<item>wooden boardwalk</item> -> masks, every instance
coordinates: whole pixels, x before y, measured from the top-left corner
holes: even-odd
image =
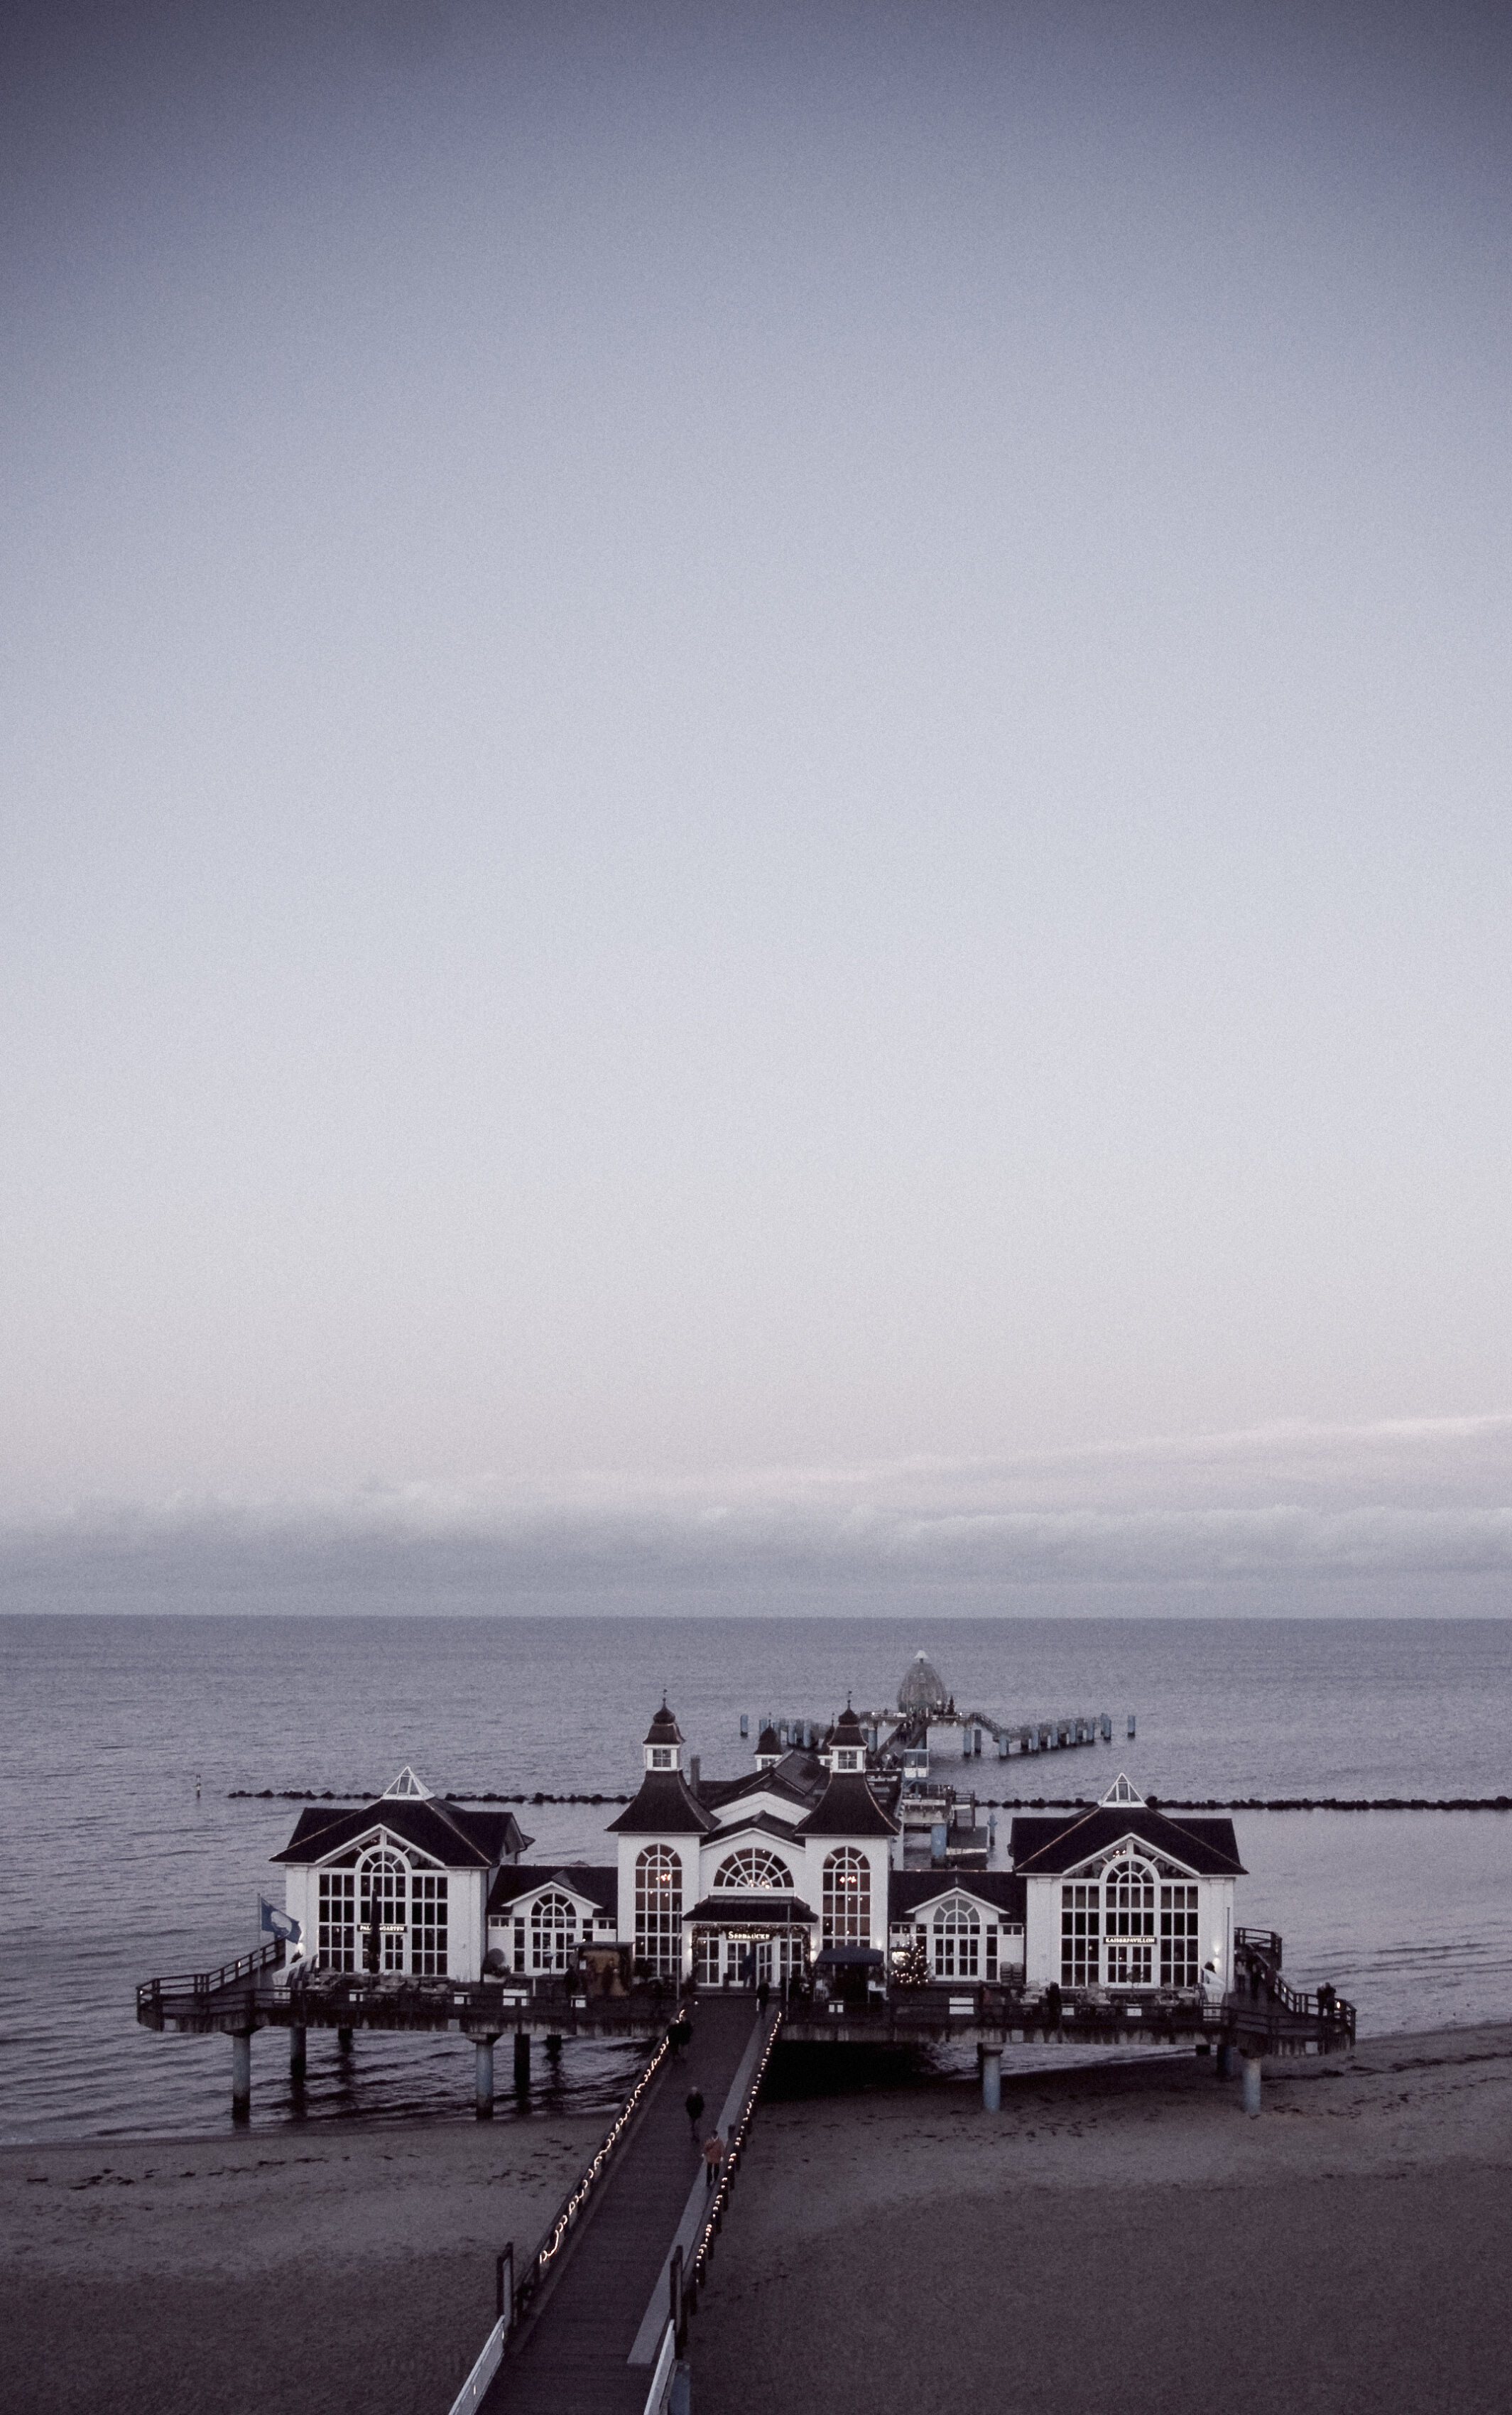
[[[563,2269],[531,2308],[481,2405],[491,2415],[642,2415],[651,2377],[648,2368],[627,2362],[653,2294],[663,2283],[664,2267],[701,2160],[691,2136],[683,2100],[696,2084],[705,2100],[704,2134],[716,2122],[758,2019],[751,1996],[705,1997],[690,2007],[695,2037],[682,2057],[669,2061],[653,2084],[614,2165],[572,2242]]]

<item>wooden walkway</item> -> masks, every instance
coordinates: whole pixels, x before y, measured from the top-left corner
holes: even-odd
[[[705,2098],[704,2135],[717,2121],[758,2019],[753,1999],[742,1996],[703,1998],[691,2007],[694,2039],[684,2053],[663,2068],[570,2247],[563,2269],[531,2309],[481,2405],[487,2415],[642,2415],[651,2377],[647,2367],[627,2363],[654,2292],[663,2285],[666,2260],[701,2164],[683,2104],[695,2085]]]

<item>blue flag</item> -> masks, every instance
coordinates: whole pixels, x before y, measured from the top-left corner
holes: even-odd
[[[298,1943],[302,1934],[301,1924],[287,1912],[277,1908],[264,1898],[260,1897],[261,1928],[263,1934],[281,1938],[290,1942]]]

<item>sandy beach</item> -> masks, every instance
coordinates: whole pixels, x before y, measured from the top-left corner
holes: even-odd
[[[526,2253],[607,2126],[601,2115],[361,2129],[344,2122],[188,2140],[0,2149],[0,2335],[5,2342],[0,2400],[9,2415],[89,2408],[117,2415],[283,2415],[351,2408],[368,2415],[444,2415],[494,2318],[495,2254],[510,2238]]]
[[[1208,2062],[1165,2062],[1005,2078],[1003,2111],[987,2117],[970,2085],[772,2104],[761,2108],[690,2344],[698,2415],[785,2415],[798,2402],[847,2410],[935,2409],[962,2399],[1046,2415],[1108,2408],[1171,2415],[1256,2393],[1300,2413],[1501,2415],[1512,2400],[1512,2337],[1505,2279],[1512,2258],[1512,2025],[1373,2040],[1344,2060],[1266,2067],[1264,2113],[1251,2122]],[[341,2124],[202,2140],[8,2149],[0,2153],[4,2401],[9,2415],[85,2408],[242,2415],[360,2408],[365,2415],[443,2415],[492,2318],[493,2253],[509,2236],[527,2246],[603,2130],[598,2118],[360,2130]]]
[[[953,2404],[1002,2404],[1020,2415],[1174,2415],[1253,2400],[1317,2415],[1504,2415],[1512,2402],[1512,2026],[1365,2041],[1348,2059],[1266,2065],[1262,2115],[1251,2122],[1205,2062],[1160,2062],[1005,2080],[1002,2113],[986,2117],[973,2088],[764,2107],[734,2197],[691,2348],[698,2415],[776,2415],[800,2401],[834,2410],[931,2410]]]

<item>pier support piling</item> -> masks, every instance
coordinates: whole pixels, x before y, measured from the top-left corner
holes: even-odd
[[[1258,2055],[1245,2055],[1242,2065],[1242,2103],[1245,2115],[1257,2118],[1262,2110],[1262,2064]]]
[[[353,2032],[352,2027],[337,2027],[337,2042],[338,2049],[343,2055],[351,2053],[352,2048]]]
[[[234,2121],[247,2121],[250,2115],[251,2089],[251,2032],[247,2031],[232,2032],[232,2116]]]
[[[514,2085],[517,2093],[528,2095],[531,2082],[531,2040],[529,2032],[521,2030],[516,2032],[514,2041]]]
[[[983,2110],[996,2113],[1001,2108],[1001,2052],[994,2048],[985,2048],[981,2058],[981,2089]]]
[[[478,2120],[491,2120],[494,2110],[494,2036],[482,2036],[475,2039],[475,2110]]]

